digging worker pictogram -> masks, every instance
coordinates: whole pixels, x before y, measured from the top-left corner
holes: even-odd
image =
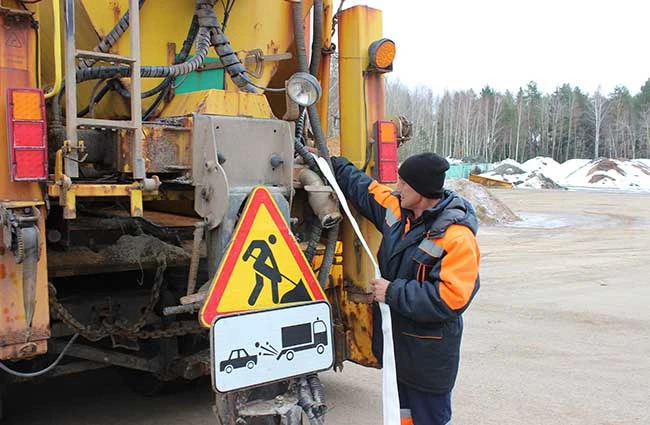
[[[255,259],[253,266],[255,271],[256,279],[255,285],[248,299],[248,305],[254,306],[264,286],[264,278],[270,281],[272,300],[276,305],[279,301],[279,290],[278,286],[282,279],[282,275],[280,272],[276,261],[269,245],[265,240],[252,240],[242,258],[244,262],[251,258]],[[272,244],[276,244],[276,235],[270,235],[267,240]],[[253,257],[253,251],[259,248],[259,254]],[[267,259],[270,264],[267,263]]]

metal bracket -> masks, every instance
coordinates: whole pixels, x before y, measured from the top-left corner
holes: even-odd
[[[48,184],[48,195],[52,197],[58,197],[60,205],[63,205],[63,219],[76,219],[76,197],[130,197],[131,217],[141,217],[143,214],[143,192],[155,194],[160,186],[160,181],[158,177],[146,178],[131,184],[73,184],[71,180],[67,175],[63,174],[63,163],[64,149],[59,149],[56,154],[55,163],[54,184]]]
[[[41,215],[39,209],[34,205],[11,209],[0,205],[0,219],[2,226],[4,249],[9,249],[13,252],[16,264],[22,264],[22,284],[24,309],[27,328],[31,328],[33,317],[35,312],[36,304],[37,266],[40,256],[40,234],[38,225]]]
[[[219,161],[216,143],[216,135],[211,120],[198,115],[195,119],[195,140],[193,144],[192,179],[195,187],[194,206],[195,211],[205,220],[208,230],[214,229],[220,224],[228,207],[229,187],[227,176]]]

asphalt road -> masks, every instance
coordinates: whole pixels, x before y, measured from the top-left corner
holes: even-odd
[[[622,424],[650,424],[650,195],[614,193],[504,190],[494,192],[526,220],[516,227],[482,227],[479,236],[482,252],[482,288],[465,317],[466,328],[462,351],[462,364],[454,395],[454,424]],[[23,384],[11,387],[6,402],[7,425],[68,424],[215,425],[211,410],[212,396],[208,379],[179,387],[175,392],[151,398],[134,395],[114,370],[107,369],[36,384]],[[343,373],[329,372],[321,375],[331,409],[326,422],[332,424],[381,425],[381,372],[346,363]]]

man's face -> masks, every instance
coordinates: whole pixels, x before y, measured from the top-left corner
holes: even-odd
[[[405,182],[399,177],[396,187],[397,191],[400,192],[400,204],[402,208],[408,209],[412,209],[419,204],[423,197],[415,191],[412,187]]]

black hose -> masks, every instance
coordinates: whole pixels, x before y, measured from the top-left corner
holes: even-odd
[[[98,45],[93,50],[105,53],[109,52],[111,48],[124,33],[129,25],[129,11],[127,11],[109,33],[108,35],[101,39]],[[65,89],[65,84],[62,83],[61,88],[53,99],[52,110],[54,123],[62,123],[62,114],[61,98]],[[81,60],[77,67],[79,69],[92,66],[94,62],[88,59]],[[139,9],[143,6],[145,0],[139,0]],[[77,114],[80,116],[87,114],[86,108],[81,112],[86,111],[84,114]],[[106,94],[105,92],[102,97]]]
[[[258,93],[255,87],[251,82],[249,78],[246,74],[246,68],[240,61],[230,43],[227,37],[219,25],[218,19],[212,7],[203,10],[207,11],[203,19],[213,25],[212,29],[211,42],[215,49],[224,68],[230,76],[232,81],[243,91],[251,93]],[[214,0],[196,0],[199,1],[206,1],[214,3]],[[201,22],[202,17],[199,15],[199,22]]]
[[[299,154],[305,163],[315,172],[319,173],[319,170],[315,160],[311,153],[308,151],[302,141],[302,135],[304,128],[306,113],[304,109],[300,114],[299,118],[296,122],[295,134],[294,143],[294,147],[295,151]]]
[[[315,214],[312,218],[312,223],[311,230],[309,234],[308,242],[307,247],[305,251],[305,257],[310,265],[316,253],[316,249],[321,238],[323,229],[319,219]]]
[[[194,15],[189,29],[183,44],[182,48],[174,62],[174,64],[178,64],[184,62],[187,58],[199,30],[198,18]],[[174,81],[174,77],[167,77],[155,87],[141,94],[141,98],[148,98],[168,88]],[[130,98],[130,92],[122,86],[121,82],[117,79],[114,79],[110,81],[114,83],[112,88],[118,92],[122,96],[126,98]],[[160,103],[158,99],[154,103]],[[166,96],[162,96],[163,99]]]
[[[90,112],[91,107],[98,102],[109,92],[111,88],[109,84],[105,84],[100,91],[93,96],[88,106],[86,106],[86,107],[77,113],[78,117],[82,117],[86,115]]]
[[[171,85],[167,85],[154,101],[144,113],[143,112],[142,119],[145,121],[149,119],[154,113],[163,100],[167,97],[172,86]]]
[[[296,53],[299,69],[299,71],[306,72],[310,69],[307,64],[306,51],[304,47],[304,32],[302,24],[302,2],[292,3],[292,14],[294,29],[294,42],[296,46]],[[323,289],[326,285],[328,278],[335,256],[336,243],[338,239],[339,224],[337,223],[328,230],[328,236],[321,266],[318,277],[319,283]],[[316,142],[319,153],[327,162],[331,168],[331,161],[321,124],[316,107],[313,105],[307,108],[311,126]],[[322,34],[322,14],[319,21],[314,20],[314,26],[313,31],[315,39],[317,34]],[[318,1],[322,9],[322,1]],[[320,45],[316,50],[320,53]],[[316,65],[315,72],[319,69]],[[316,18],[317,13],[313,14]]]
[[[99,52],[108,53],[117,41],[124,33],[128,28],[130,24],[130,20],[129,9],[127,11],[113,28],[99,43],[94,50]],[[77,69],[87,68],[93,66],[94,60],[92,59],[84,59],[77,65]],[[139,8],[141,8],[146,0],[139,0]]]
[[[296,55],[298,63],[299,72],[309,72],[309,67],[307,63],[306,52],[304,41],[305,36],[303,27],[302,12],[302,2],[292,2],[292,14],[294,30],[294,41],[296,48]]]
[[[314,6],[312,56],[310,67],[310,73],[317,78],[318,69],[320,64],[320,59],[322,44],[323,4],[323,0],[314,0]],[[320,270],[319,269],[318,280],[321,287],[325,288],[335,256],[336,245],[338,240],[339,228],[338,222],[328,230],[327,240]],[[328,148],[316,106],[311,104],[307,109],[312,130],[320,155],[325,158],[330,168],[333,169]]]
[[[313,76],[317,77],[320,64],[323,38],[322,37],[323,15],[323,0],[315,0],[314,3],[313,26],[313,36],[311,54],[311,58],[309,67],[309,71]]]
[[[166,66],[145,66],[141,67],[140,77],[147,78],[174,77],[187,74],[196,70],[203,62],[208,52],[210,45],[210,29],[205,27],[201,27],[198,32],[196,39],[196,53],[189,61],[178,64]],[[76,75],[76,79],[77,83],[94,79],[131,77],[131,67],[125,66],[102,66],[77,70]]]

